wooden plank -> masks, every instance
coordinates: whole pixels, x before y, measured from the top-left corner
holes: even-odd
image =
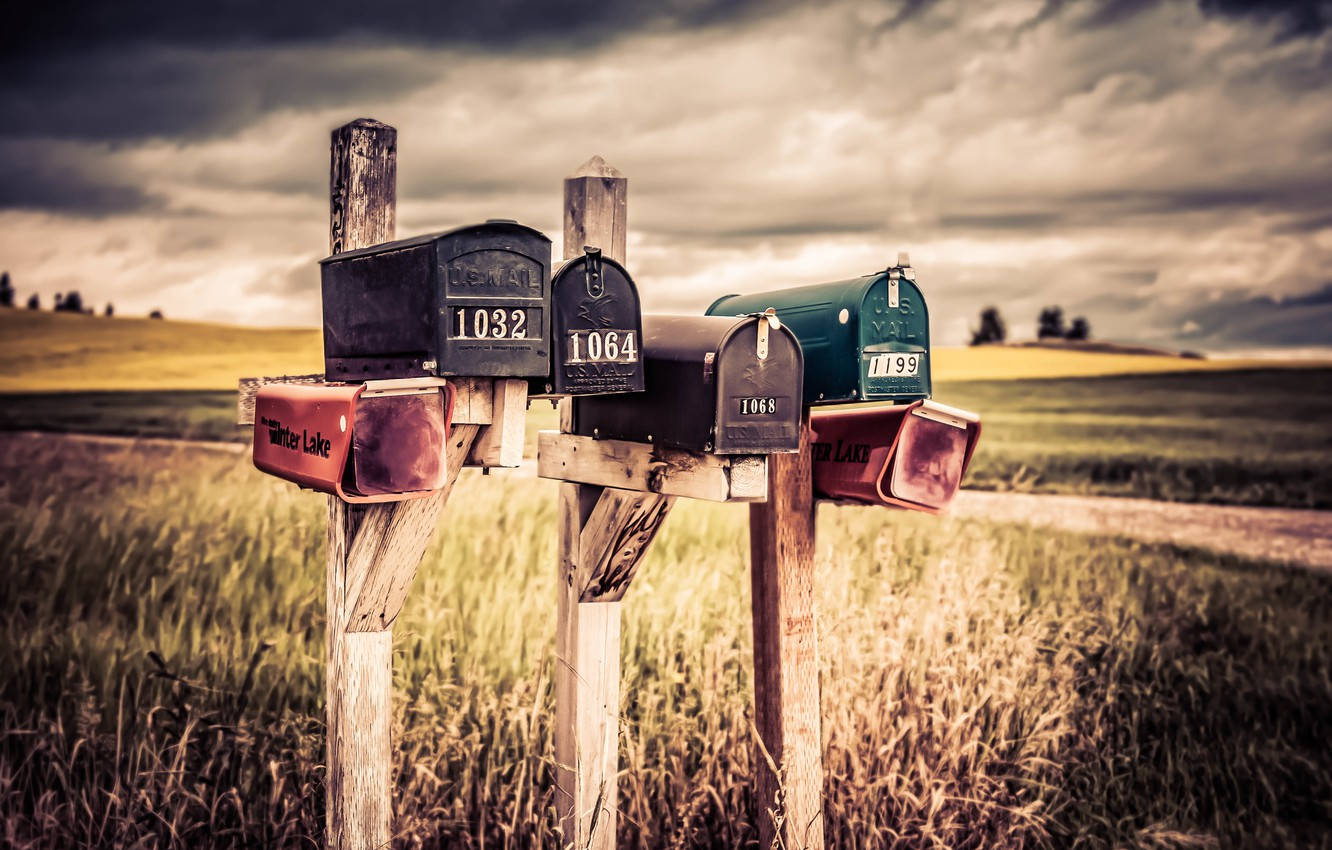
[[[347,561],[348,584],[345,629],[353,632],[389,630],[400,610],[459,473],[475,439],[479,426],[463,425],[452,427],[446,451],[447,465],[446,485],[427,498],[371,505],[352,545]]]
[[[767,479],[768,461],[766,456],[723,456],[657,447],[649,444],[612,440],[603,440],[542,430],[538,436],[538,475],[545,478],[711,501],[759,501],[767,498]]]
[[[455,404],[452,425],[490,425],[492,420],[494,381],[488,378],[449,378],[455,390]],[[238,425],[253,425],[255,398],[260,387],[274,383],[294,383],[315,384],[324,383],[322,375],[299,375],[301,376],[249,377],[240,379],[238,385]]]
[[[768,501],[750,506],[752,610],[754,646],[755,722],[763,745],[782,775],[774,775],[763,752],[756,754],[760,816],[760,847],[820,848],[824,846],[822,806],[822,750],[817,627],[814,608],[814,543],[815,521],[808,412],[802,422],[801,452],[797,453],[771,456]]]
[[[328,499],[327,604],[327,715],[328,721],[327,846],[336,850],[358,850],[388,846],[391,839],[391,631],[350,634],[340,626],[348,619],[347,561],[363,512],[332,495]],[[395,228],[396,180],[396,129],[369,119],[359,119],[332,131],[330,187],[330,254],[392,240]]]
[[[468,458],[467,465],[481,467],[519,467],[522,463],[526,431],[525,426],[528,384],[526,380],[516,379],[497,379],[493,381],[491,424],[480,429]],[[455,419],[457,407],[455,399]]]
[[[576,584],[580,589],[579,602],[618,602],[624,596],[642,559],[673,504],[674,498],[655,494],[605,488],[601,492],[593,509],[580,532],[580,554]]]

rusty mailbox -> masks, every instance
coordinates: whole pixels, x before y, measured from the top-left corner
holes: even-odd
[[[454,389],[439,378],[372,381],[361,384],[272,384],[259,389],[256,399],[253,441],[253,462],[260,470],[311,489],[334,494],[352,503],[393,501],[424,497],[446,484],[445,449],[453,407]]]
[[[325,375],[330,382],[427,376],[544,377],[550,372],[550,240],[538,231],[509,220],[492,220],[485,223],[341,253],[321,261],[324,332]]]
[[[747,295],[730,295],[717,299],[706,311],[712,315],[735,315],[775,308],[777,315],[799,338],[806,361],[804,400],[808,405],[880,400],[909,401],[931,396],[928,309],[906,254],[901,254],[895,266],[860,278]]]
[[[642,349],[647,392],[614,396],[592,396],[573,399],[573,433],[597,438],[626,440],[720,454],[759,454],[799,450],[803,364],[799,343],[774,315],[741,317],[676,316],[644,314]]]
[[[529,395],[585,395],[644,391],[644,369],[641,355],[642,325],[639,298],[635,283],[621,264],[603,256],[598,248],[585,247],[584,254],[561,265],[552,277],[552,334],[553,354],[550,361],[550,375],[544,380],[533,380]]]
[[[841,409],[817,409],[811,412],[813,484],[817,497],[864,504],[893,506],[937,513],[947,506],[956,492],[973,454],[980,431],[978,415],[924,399],[910,404]]]

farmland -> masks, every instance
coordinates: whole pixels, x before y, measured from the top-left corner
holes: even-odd
[[[1328,846],[1332,827],[1332,760],[1324,743],[1332,733],[1332,580],[1283,568],[1122,541],[861,509],[823,508],[819,517],[818,575],[829,835],[840,847]],[[244,459],[157,448],[108,451],[78,444],[0,436],[0,565],[6,653],[0,659],[0,820],[14,846],[310,846],[322,825],[322,499],[255,473]],[[554,843],[552,729],[554,498],[547,482],[465,475],[395,629],[396,830],[401,845],[523,847]],[[620,846],[733,847],[753,838],[748,589],[743,507],[679,504],[626,600]]]

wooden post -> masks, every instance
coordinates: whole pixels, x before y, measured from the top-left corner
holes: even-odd
[[[348,632],[343,625],[349,618],[347,559],[365,511],[328,496],[327,595],[327,847],[345,850],[387,846],[391,838],[391,631]],[[330,250],[331,254],[393,240],[396,211],[396,129],[370,119],[359,119],[332,131],[330,194]]]
[[[619,679],[620,598],[628,585],[636,559],[609,595],[594,587],[583,539],[591,517],[604,493],[619,492],[585,484],[560,483],[559,547],[560,551],[557,618],[556,725],[557,799],[565,845],[585,850],[608,850],[615,846],[617,791]],[[602,248],[603,255],[624,263],[626,250],[627,180],[599,157],[593,157],[564,182],[564,258],[579,257],[585,244]],[[639,552],[647,546],[669,507],[663,496],[636,493],[638,510],[652,515]],[[561,432],[570,431],[570,400],[561,402]]]
[[[757,754],[761,848],[823,848],[822,753],[819,672],[813,574],[815,521],[808,411],[802,419],[801,449],[798,454],[775,454],[770,457],[768,501],[750,506],[751,568],[754,656],[755,720],[764,751]],[[781,774],[775,776],[769,765],[769,755]]]

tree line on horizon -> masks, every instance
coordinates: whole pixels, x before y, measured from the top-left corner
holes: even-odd
[[[86,305],[80,292],[75,289],[67,293],[56,293],[53,300],[53,311],[89,315],[95,314],[95,308]],[[4,271],[0,276],[0,308],[14,308],[16,304],[16,290],[12,283],[8,272]],[[26,301],[26,309],[35,311],[41,309],[41,300],[39,294],[33,292]],[[107,302],[102,313],[106,317],[115,316],[114,304]],[[148,316],[153,319],[163,319],[164,315],[160,309],[154,309]]]
[[[1072,341],[1085,341],[1091,338],[1091,327],[1089,321],[1083,316],[1078,316],[1066,325],[1062,306],[1049,306],[1041,309],[1037,319],[1037,340],[1057,339]],[[979,327],[972,330],[971,345],[1000,344],[1007,340],[1007,326],[998,309],[993,306],[987,306],[980,312]]]

